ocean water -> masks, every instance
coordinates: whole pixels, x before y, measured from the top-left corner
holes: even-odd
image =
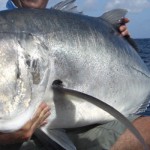
[[[137,43],[139,50],[139,52],[138,52],[141,57],[147,66],[150,71],[150,38],[148,39],[135,39],[136,44]],[[150,105],[149,105],[146,111],[143,115],[148,116],[150,115]]]
[[[150,38],[146,39],[135,39],[136,42],[139,48],[139,52],[138,52],[141,57],[144,61],[148,67],[150,71]]]

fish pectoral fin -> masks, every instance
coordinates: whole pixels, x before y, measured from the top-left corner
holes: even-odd
[[[76,150],[76,148],[65,132],[65,130],[61,129],[49,129],[44,127],[41,129],[37,129],[35,133],[34,134],[38,139],[45,147],[45,148],[49,149],[49,147],[51,147],[55,150]]]
[[[75,6],[75,1],[77,0],[66,0],[62,1],[58,3],[54,6],[51,8],[58,10],[69,12],[73,13],[82,14],[82,12],[80,11],[78,11],[76,4]]]
[[[107,112],[118,120],[130,130],[135,136],[143,146],[144,148],[144,150],[148,150],[148,147],[140,133],[138,131],[127,118],[118,111],[109,105],[102,101],[96,98],[91,96],[84,93],[69,89],[64,88],[56,85],[53,85],[52,87],[54,91],[59,92],[61,92],[65,94],[75,96],[79,98],[81,98],[99,107],[105,111]]]

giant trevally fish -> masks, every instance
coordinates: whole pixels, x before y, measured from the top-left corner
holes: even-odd
[[[119,34],[116,28],[118,21],[126,14],[125,10],[119,9],[108,12],[99,17],[91,17],[80,14],[56,10],[64,7],[63,3],[61,3],[51,10],[18,9],[0,12],[0,132],[12,132],[21,128],[33,115],[37,107],[42,101],[46,101],[51,107],[51,115],[48,120],[48,124],[42,130],[50,137],[55,135],[48,129],[63,128],[74,128],[96,123],[102,123],[110,121],[116,117],[124,123],[132,128],[143,144],[144,142],[136,130],[124,119],[117,116],[119,112],[128,117],[131,114],[138,114],[146,111],[149,103],[150,85],[150,72],[137,53],[132,45]],[[65,149],[69,144],[64,145],[59,142]],[[69,6],[64,9],[73,10]],[[113,112],[112,108],[116,108],[117,112]],[[108,110],[108,113],[102,109]],[[68,0],[64,2],[67,4]],[[74,149],[73,147],[67,149]],[[53,139],[56,141],[55,136]],[[99,103],[103,104],[100,106]]]

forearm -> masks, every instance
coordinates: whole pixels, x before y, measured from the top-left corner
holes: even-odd
[[[134,136],[130,131],[126,130],[120,137],[111,149],[112,150],[143,150],[143,146],[141,144]],[[146,144],[150,146],[150,117],[143,117],[139,118],[133,122],[133,125],[136,127],[143,137],[146,143]],[[150,150],[150,147],[149,148]]]

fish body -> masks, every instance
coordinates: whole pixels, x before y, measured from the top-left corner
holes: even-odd
[[[49,10],[19,9],[0,12],[0,68],[0,131],[5,132],[11,132],[20,128],[32,117],[37,107],[42,101],[46,101],[51,107],[51,114],[47,128],[72,128],[97,123],[103,123],[114,119],[111,115],[101,109],[90,102],[85,101],[84,99],[62,93],[56,93],[50,88],[54,82],[61,81],[63,87],[82,92],[90,95],[101,100],[110,105],[126,116],[135,113],[146,110],[148,103],[148,98],[150,91],[150,74],[148,69],[132,46],[127,41],[122,38],[112,24],[103,18],[97,18],[51,9]]]

